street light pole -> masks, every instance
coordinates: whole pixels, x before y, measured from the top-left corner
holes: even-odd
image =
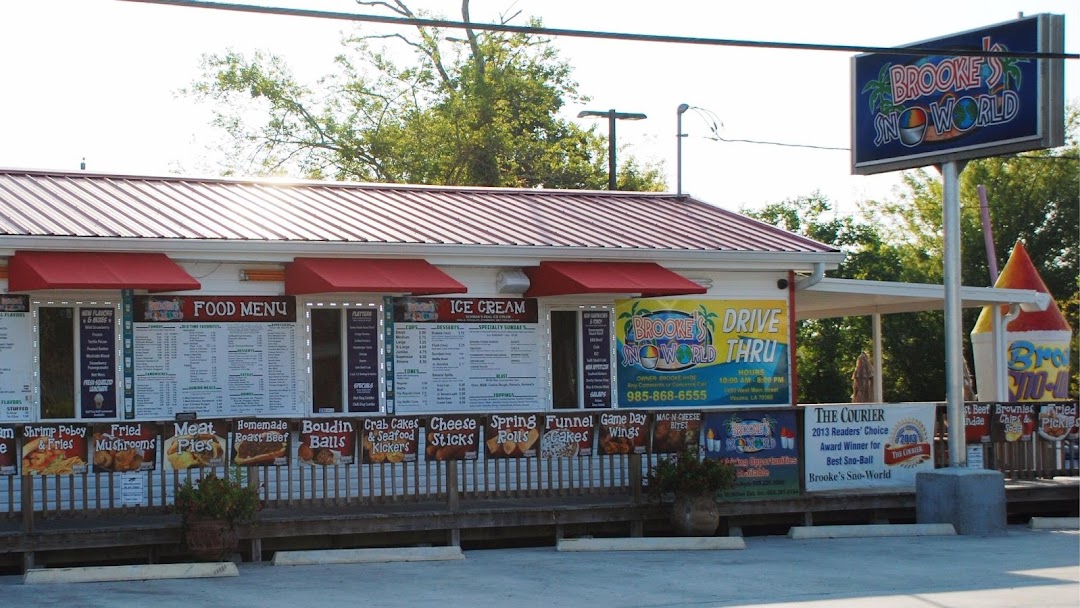
[[[682,116],[689,108],[688,104],[682,103],[677,108],[677,198],[682,198],[682,141],[685,136],[682,130]]]
[[[641,120],[647,118],[646,114],[638,113],[631,113],[617,112],[614,108],[607,111],[598,111],[584,110],[578,113],[578,118],[593,117],[604,117],[608,118],[609,137],[609,145],[608,162],[609,166],[608,185],[608,190],[616,190],[616,120],[622,119],[629,120]]]

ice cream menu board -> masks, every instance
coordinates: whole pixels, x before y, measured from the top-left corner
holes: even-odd
[[[137,418],[171,418],[178,412],[193,412],[201,416],[292,414],[296,406],[295,326],[296,314],[295,299],[291,297],[255,296],[144,296],[134,298],[135,409]]]
[[[22,422],[31,420],[31,398],[32,360],[25,352],[26,345],[31,343],[31,320],[29,310],[29,297],[24,295],[0,295],[0,420],[8,422]]]
[[[405,414],[462,411],[538,409],[543,401],[542,372],[544,366],[539,346],[538,308],[536,299],[486,298],[402,298],[391,300],[393,313],[393,365],[388,371],[388,393],[393,397],[396,414]]]

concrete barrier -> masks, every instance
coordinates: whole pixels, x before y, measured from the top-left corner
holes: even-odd
[[[1029,521],[1029,528],[1034,529],[1068,529],[1072,530],[1076,529],[1080,529],[1080,518],[1060,517],[1032,517]]]
[[[881,537],[910,536],[949,536],[956,535],[956,531],[952,524],[869,524],[867,525],[846,525],[793,527],[789,530],[788,538],[797,540],[839,538]]]
[[[321,550],[303,551],[279,551],[275,553],[272,562],[274,566],[332,564],[371,563],[411,561],[433,561],[466,559],[459,546],[441,547],[376,548],[364,549]]]
[[[742,537],[636,537],[634,538],[596,538],[562,539],[558,541],[556,549],[562,552],[603,551],[681,551],[704,550],[734,550],[745,549],[745,543]]]
[[[188,563],[61,568],[29,569],[24,574],[24,584],[45,584],[128,581],[188,578],[233,577],[240,575],[236,566],[233,562],[210,562],[206,563]]]

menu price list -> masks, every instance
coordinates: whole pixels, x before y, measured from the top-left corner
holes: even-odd
[[[293,359],[295,344],[295,326],[290,323],[198,323],[194,324],[136,323],[134,331],[135,383],[136,412],[139,417],[171,418],[178,412],[194,412],[203,416],[275,414],[291,413],[296,381]]]
[[[459,411],[496,409],[526,409],[537,406],[541,393],[539,370],[538,330],[535,324],[397,323],[394,334],[396,408],[398,412]]]

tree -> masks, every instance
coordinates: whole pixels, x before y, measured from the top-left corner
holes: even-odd
[[[400,34],[378,35],[362,30],[343,41],[344,52],[335,59],[336,71],[311,88],[298,82],[280,58],[259,53],[250,58],[235,52],[203,56],[203,76],[186,92],[215,106],[214,125],[224,129],[231,149],[227,153],[226,173],[293,174],[314,178],[431,184],[601,189],[606,183],[606,140],[593,128],[585,130],[558,115],[566,103],[584,101],[570,70],[548,39],[521,33],[482,32],[468,28],[463,39],[446,36],[440,29],[417,26],[413,37]],[[652,190],[664,188],[659,169],[624,156],[619,188]],[[360,5],[402,17],[427,17],[413,12],[403,0],[357,1]],[[410,52],[412,63],[404,65],[385,48],[374,48],[374,40],[393,42]],[[462,19],[470,22],[469,0],[462,0]],[[502,24],[516,18],[516,14],[501,17]]]
[[[1004,263],[1017,240],[1022,240],[1048,287],[1074,329],[1072,353],[1076,354],[1080,329],[1080,242],[1078,146],[1080,111],[1070,107],[1067,119],[1068,144],[1062,148],[971,161],[961,174],[962,283],[966,285],[989,285],[990,281],[982,231],[978,185],[986,186],[998,267]],[[864,202],[857,217],[830,218],[831,206],[818,194],[773,204],[749,215],[844,250],[848,257],[831,276],[872,280],[941,283],[943,270],[941,178],[924,169],[903,173],[904,190],[897,200]],[[886,401],[936,401],[944,398],[944,319],[941,311],[888,315],[883,318],[884,396]],[[796,329],[800,402],[846,402],[850,389],[850,375],[859,352],[871,348],[867,319],[841,318],[801,321]],[[979,309],[965,310],[965,328],[972,328]],[[1078,390],[1075,373],[1070,391],[1075,399]]]
[[[844,250],[848,256],[831,275],[838,278],[891,281],[926,282],[917,265],[907,260],[910,252],[887,241],[878,225],[861,218],[835,216],[829,201],[817,192],[811,195],[768,205],[759,211],[743,211],[758,219]],[[836,317],[801,321],[797,324],[796,343],[799,402],[808,403],[847,402],[853,389],[851,375],[859,354],[872,349],[870,317]],[[883,320],[883,357],[890,372],[883,376],[884,398],[888,401],[941,399],[944,384],[943,357],[943,318],[939,312],[887,315]],[[940,353],[935,354],[935,343]]]

